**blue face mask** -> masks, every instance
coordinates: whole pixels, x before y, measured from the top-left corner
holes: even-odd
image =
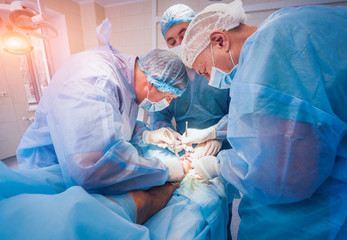
[[[142,109],[149,112],[153,112],[160,111],[164,109],[169,106],[169,104],[166,99],[165,96],[161,101],[157,102],[152,102],[148,99],[149,91],[148,89],[148,93],[147,96],[139,105]]]
[[[221,89],[226,89],[230,88],[233,79],[236,73],[237,69],[237,65],[235,65],[230,51],[229,49],[229,54],[232,62],[234,66],[232,70],[228,73],[226,73],[219,69],[215,67],[213,55],[212,44],[211,45],[211,53],[212,57],[213,65],[210,76],[210,79],[208,85]]]

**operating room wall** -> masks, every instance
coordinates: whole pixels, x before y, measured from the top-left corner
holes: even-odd
[[[96,28],[105,18],[105,9],[101,6],[95,3],[91,2],[89,3],[82,4],[80,5],[81,13],[81,18],[83,34],[84,46],[85,49],[92,48],[99,46],[100,44],[97,37],[96,32]]]
[[[30,119],[35,113],[28,111],[29,106],[24,86],[24,81],[20,69],[20,63],[19,56],[10,54],[0,50],[0,136],[0,159],[4,159],[11,156],[14,156],[20,140],[26,129],[31,123]],[[63,56],[58,56],[61,58],[61,62],[71,54],[79,52],[85,49],[84,44],[84,40],[82,25],[80,5],[70,0],[42,0],[44,6],[64,15],[66,24],[64,29],[67,33],[67,37],[66,41],[59,41],[52,47],[55,51],[68,53]],[[11,1],[0,0],[0,3],[10,3]],[[67,51],[59,49],[60,47],[67,48]],[[57,68],[59,64],[56,65],[53,70]],[[59,47],[59,43],[64,45]],[[100,13],[98,9],[96,13]],[[100,19],[100,16],[95,17]]]
[[[33,113],[27,111],[28,107],[24,86],[24,82],[22,82],[22,76],[19,70],[20,63],[18,56],[1,51],[0,52],[0,94],[1,92],[0,101],[0,112],[1,116],[0,121],[0,160],[14,155],[17,146],[22,135],[31,122],[28,120],[23,120],[23,117],[28,118],[32,117]]]
[[[160,0],[154,1],[156,4],[156,12],[153,14],[153,1],[151,0],[145,0],[132,3],[119,5],[115,5],[105,8],[105,15],[110,21],[112,25],[112,30],[111,43],[114,47],[123,52],[134,55],[141,55],[152,49],[153,41],[156,42],[155,46],[161,48],[167,48],[160,31],[160,25],[157,21],[156,37],[153,40],[152,33],[152,23],[153,15],[159,17],[161,16],[167,8],[175,4],[182,3],[190,6],[193,10],[198,11],[202,10],[202,9],[213,2],[206,0]],[[230,0],[228,1],[220,1],[226,3],[231,2]]]
[[[105,16],[111,21],[112,27],[111,44],[117,49],[123,52],[134,55],[140,55],[150,50],[152,41],[151,42],[152,24],[152,0],[144,0],[146,1],[137,2],[129,4],[117,5],[105,8]]]
[[[84,46],[83,35],[81,15],[80,8],[80,4],[76,3],[71,0],[43,0],[44,6],[51,9],[63,14],[65,16],[66,26],[68,34],[68,38],[70,53],[76,53],[84,50]],[[31,1],[36,2],[35,0]]]
[[[109,18],[113,28],[111,39],[111,44],[122,52],[135,55],[140,55],[152,49],[153,41],[155,41],[155,46],[161,48],[167,48],[160,30],[160,25],[157,21],[156,28],[156,38],[152,39],[152,34],[153,0],[145,0],[134,2],[129,4],[115,5],[105,8],[105,17]],[[196,13],[202,10],[207,6],[214,3],[207,0],[156,0],[156,11],[155,16],[159,19],[167,8],[175,4],[181,3],[190,6]],[[266,10],[254,11],[247,13],[248,19],[247,23],[253,25],[258,25],[277,9],[272,9],[270,10]],[[277,0],[242,0],[244,6],[259,6],[266,5],[271,6],[271,4],[276,3],[290,4],[291,1]],[[318,1],[305,0],[304,4],[314,3]],[[218,3],[229,3],[233,0],[222,0]],[[328,4],[331,5],[346,5],[346,3],[340,3],[338,4]],[[300,1],[296,1],[295,2],[300,3]]]

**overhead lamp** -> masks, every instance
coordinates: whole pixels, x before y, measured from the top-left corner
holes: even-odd
[[[9,31],[4,34],[1,36],[1,40],[3,45],[3,50],[9,53],[15,54],[17,55],[21,55],[25,54],[29,52],[33,49],[30,39],[23,34],[18,32],[13,31],[11,26],[7,26]]]
[[[13,25],[14,25],[22,29],[27,31],[32,36],[44,39],[48,39],[56,37],[58,34],[56,28],[47,21],[44,18],[41,7],[41,1],[37,0],[37,3],[39,11],[35,10],[34,4],[29,2],[15,1],[10,4],[0,4],[0,10],[5,10],[10,11],[9,17]],[[38,30],[41,26],[45,27],[51,31],[47,34],[40,33],[34,30]]]
[[[30,31],[37,30],[40,26],[41,25],[34,23],[31,18],[39,14],[38,12],[25,6],[21,5],[17,3],[10,11],[10,13],[9,17],[12,23],[16,26],[24,30]]]

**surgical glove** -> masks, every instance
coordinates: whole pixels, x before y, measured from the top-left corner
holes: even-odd
[[[162,128],[152,131],[144,131],[142,137],[143,135],[143,142],[147,144],[157,145],[157,146],[165,148],[169,145],[173,145],[176,143],[180,144],[180,139],[178,140],[176,139],[177,135],[176,136],[171,133],[171,132],[172,131],[167,128]]]
[[[181,136],[182,135],[172,129],[168,127],[167,129],[169,130],[172,135],[172,136],[170,137],[174,139],[174,143],[170,145],[165,146],[165,145],[162,146],[163,148],[167,147],[168,149],[169,150],[174,153],[179,152],[183,150],[183,147],[181,141]]]
[[[219,175],[218,164],[217,158],[213,156],[206,156],[202,158],[195,160],[191,163],[192,168],[194,168],[197,173],[204,179],[206,180],[211,179],[218,176]]]
[[[182,136],[182,144],[183,144],[187,145],[195,143],[201,143],[211,139],[215,139],[216,135],[216,132],[214,127],[212,125],[211,127],[204,129],[200,129],[188,128],[184,134]]]
[[[173,182],[180,181],[183,179],[185,172],[184,168],[181,161],[177,158],[178,159],[172,158],[168,158],[170,159],[160,159],[161,162],[168,167],[169,171],[169,177],[170,175],[169,182]]]
[[[215,139],[211,139],[213,140],[208,140],[205,142],[199,144],[195,147],[193,152],[190,155],[191,158],[195,159],[199,159],[205,156],[212,156],[218,153],[220,150],[221,149],[223,140]]]

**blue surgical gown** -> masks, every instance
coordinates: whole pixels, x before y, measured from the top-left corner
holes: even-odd
[[[112,194],[137,189],[145,189],[152,186],[164,184],[168,179],[167,168],[157,159],[147,159],[140,156],[132,143],[143,144],[141,134],[146,128],[144,123],[136,121],[138,110],[134,86],[134,80],[135,56],[128,56],[108,47],[102,47],[82,52],[71,56],[55,74],[42,99],[35,114],[35,121],[26,131],[17,150],[17,157],[20,168],[37,168],[44,167],[59,163],[67,186],[80,185],[89,191]]]
[[[218,156],[222,176],[244,194],[239,209],[241,219],[239,239],[345,239],[347,230],[347,100],[347,9],[340,7],[318,6],[305,6],[305,7],[281,9],[265,20],[255,33],[248,38],[242,47],[237,71],[230,90],[231,103],[229,108],[228,131],[228,139],[233,149],[222,151]]]
[[[171,122],[175,117],[177,133],[183,134],[186,128],[185,124],[188,120],[188,127],[202,129],[214,126],[216,130],[216,139],[226,139],[227,131],[226,131],[229,100],[229,91],[226,89],[218,89],[208,85],[208,80],[203,76],[195,73],[194,69],[189,69],[188,73],[190,80],[186,90],[180,98],[173,99],[168,107],[162,110],[162,111],[150,113],[150,124],[152,129],[157,129],[163,127],[170,127],[175,130]]]

